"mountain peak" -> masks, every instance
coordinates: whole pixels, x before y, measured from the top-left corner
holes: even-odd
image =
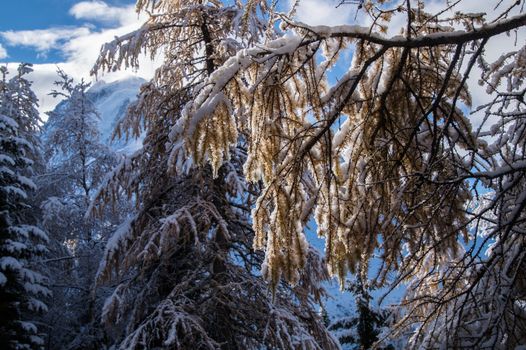
[[[120,153],[130,153],[141,147],[143,141],[134,139],[126,140],[112,140],[112,134],[117,124],[125,115],[130,104],[136,100],[141,86],[146,80],[136,77],[129,77],[127,78],[109,82],[102,80],[97,81],[87,92],[88,98],[93,102],[100,117],[98,124],[98,129],[100,133],[100,141]],[[67,101],[62,101],[56,106],[55,110],[63,109],[67,105]],[[44,127],[44,134],[47,133],[46,129],[53,128],[52,120],[48,120],[48,125]]]
[[[110,146],[117,151],[127,153],[140,147],[141,143],[139,140],[117,140],[112,142],[111,137],[116,125],[125,115],[130,104],[137,99],[137,95],[140,89],[140,86],[147,81],[137,77],[129,77],[129,78],[118,80],[108,83],[104,81],[99,81],[88,90],[88,96],[95,105],[100,116],[99,127],[102,142]]]
[[[106,90],[119,90],[133,88],[137,88],[137,93],[139,87],[147,81],[139,77],[134,76],[130,76],[125,78],[108,82],[102,79],[97,81],[93,84],[89,90],[89,92],[95,94],[101,91]]]

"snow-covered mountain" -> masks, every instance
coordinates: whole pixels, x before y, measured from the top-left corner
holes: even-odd
[[[128,106],[135,101],[141,85],[146,81],[136,77],[132,77],[125,79],[116,81],[109,83],[102,81],[97,82],[89,89],[87,94],[89,98],[95,106],[100,117],[98,123],[101,141],[119,153],[130,153],[137,149],[141,146],[141,140],[129,139],[131,140],[112,140],[112,134],[117,123],[125,116]],[[56,106],[55,111],[59,111],[66,108],[68,102],[62,101]],[[53,127],[51,119],[44,127],[44,140],[46,133]]]
[[[123,118],[130,103],[135,100],[141,86],[146,80],[134,77],[109,83],[100,81],[93,85],[88,91],[89,97],[96,107],[100,115],[99,128],[101,135],[101,140],[105,143],[112,146],[116,151],[128,151],[136,149],[140,146],[140,141],[130,139],[127,143],[123,140],[116,140],[112,142],[111,138],[114,129],[118,121]]]

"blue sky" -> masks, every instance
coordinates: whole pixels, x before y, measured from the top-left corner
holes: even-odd
[[[123,35],[137,29],[146,19],[145,15],[139,16],[135,11],[135,0],[21,0],[17,1],[5,1],[0,12],[0,64],[7,64],[9,70],[15,68],[19,62],[34,63],[34,72],[31,77],[34,83],[33,87],[40,101],[40,110],[42,114],[52,109],[59,101],[48,96],[57,77],[56,71],[59,67],[75,79],[95,80],[89,74],[103,44],[112,40],[117,36]],[[143,66],[136,72],[129,71],[107,74],[100,78],[109,82],[131,75],[137,75],[147,79],[152,76],[156,63],[144,59]]]
[[[68,13],[69,9],[76,3],[76,0],[27,0],[23,1],[6,1],[2,6],[2,12],[0,12],[0,31],[11,30],[21,30],[31,28],[43,28],[51,26],[66,25],[74,25],[75,21]]]
[[[80,27],[90,27],[94,30],[99,30],[110,25],[107,21],[103,23],[92,20],[87,21],[82,18],[77,18],[70,12],[74,6],[81,1],[75,0],[25,0],[23,1],[8,1],[2,5],[2,11],[0,11],[0,32],[39,30],[47,30],[51,28],[60,28],[66,30],[74,30]],[[55,48],[42,52],[37,51],[31,47],[19,45],[10,45],[9,41],[0,35],[0,43],[7,52],[8,56],[0,60],[2,62],[17,61],[26,61],[34,63],[47,63],[58,62],[64,58],[63,54],[59,48]],[[113,7],[122,7],[133,5],[134,0],[106,0],[105,3]]]
[[[9,69],[13,69],[20,62],[29,62],[35,64],[32,79],[34,83],[33,87],[40,101],[40,110],[45,118],[44,112],[52,110],[58,101],[48,96],[56,76],[57,66],[76,79],[94,80],[89,74],[103,44],[138,28],[146,19],[145,15],[138,17],[134,10],[135,0],[12,0],[3,2],[0,14],[0,64],[7,64]],[[302,0],[298,13],[298,19],[313,24],[339,24],[348,23],[354,15],[354,11],[343,11],[334,7],[337,0]],[[138,71],[134,72],[129,71],[107,74],[99,78],[108,82],[131,75],[136,75],[147,79],[151,78],[160,60],[152,62],[144,58]],[[282,0],[284,6],[292,0]]]

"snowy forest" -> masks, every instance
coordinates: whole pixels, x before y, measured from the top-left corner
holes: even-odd
[[[364,0],[331,2],[336,9],[353,12],[355,25],[310,25],[296,19],[301,0],[136,0],[136,11],[147,19],[140,28],[104,44],[90,73],[93,81],[73,79],[66,70],[57,69],[54,88],[47,93],[59,102],[53,110],[40,114],[31,76],[33,64],[0,65],[0,350],[283,349],[526,349],[526,13],[524,0],[489,0],[491,11],[475,13],[463,10],[468,0]],[[110,83],[98,81],[111,72],[138,68],[144,58],[162,60],[151,80],[131,79]]]

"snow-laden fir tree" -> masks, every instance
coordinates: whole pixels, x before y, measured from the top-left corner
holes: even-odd
[[[341,344],[349,349],[364,350],[371,349],[380,338],[383,330],[389,327],[389,310],[383,310],[373,304],[373,297],[371,293],[374,289],[368,282],[362,280],[362,276],[358,275],[354,281],[347,281],[345,291],[353,294],[355,298],[355,309],[352,314],[335,320],[330,324],[329,328],[338,338]],[[394,350],[396,349],[392,344],[388,344],[379,349],[386,350]]]
[[[282,277],[298,284],[310,250],[303,231],[309,218],[316,218],[318,235],[326,239],[326,258],[329,272],[344,281],[347,271],[367,274],[370,261],[377,254],[381,263],[373,283],[393,288],[402,283],[411,283],[400,322],[393,330],[416,331],[410,346],[432,348],[461,334],[460,344],[491,344],[506,347],[509,339],[521,345],[520,313],[524,310],[521,274],[500,284],[515,299],[504,308],[486,303],[475,316],[466,316],[464,299],[472,297],[480,282],[502,270],[522,266],[522,255],[498,253],[487,259],[476,253],[480,246],[470,233],[471,227],[486,221],[496,226],[485,239],[502,247],[519,247],[509,239],[522,237],[524,154],[521,147],[524,91],[522,87],[523,41],[517,41],[518,49],[509,48],[496,63],[485,63],[487,42],[514,30],[520,37],[526,21],[522,0],[495,0],[492,14],[462,12],[463,0],[433,5],[427,13],[423,1],[403,0],[398,1],[372,0],[361,3],[360,11],[371,19],[371,25],[311,26],[294,20],[294,9],[288,14],[275,13],[264,1],[237,2],[233,8],[223,8],[220,2],[138,1],[138,8],[156,12],[145,26],[105,47],[97,66],[111,70],[123,65],[135,66],[143,49],[153,54],[162,49],[167,53],[166,66],[157,72],[157,89],[144,92],[171,113],[169,87],[190,87],[180,118],[170,120],[153,112],[150,118],[170,129],[162,143],[163,153],[170,153],[168,168],[180,169],[192,162],[204,168],[211,165],[213,176],[221,179],[221,167],[230,162],[231,150],[242,140],[248,149],[242,170],[249,182],[262,184],[251,218],[256,248],[266,249],[262,272],[276,287]],[[474,127],[465,111],[472,106],[467,82],[477,66],[484,71],[482,82],[488,84],[492,95],[503,81],[509,88],[493,102],[481,127]],[[231,9],[243,8],[244,15],[232,17],[232,26],[250,34],[258,21],[268,22],[266,42],[236,35],[213,37],[230,26],[199,10],[208,6],[223,9],[223,19]],[[489,205],[499,220],[469,209],[480,186],[497,189]],[[327,73],[341,63],[340,54],[348,49],[354,54],[346,69],[331,86]],[[456,310],[452,333],[437,325],[451,319],[450,307]],[[404,23],[395,37],[386,35],[391,24]],[[482,323],[488,332],[459,331]],[[488,138],[497,137],[502,141],[488,147]],[[509,324],[509,310],[517,309]],[[176,22],[185,14],[185,24]],[[433,334],[447,334],[446,339]]]
[[[94,207],[95,212],[102,207],[100,202],[111,202],[122,188],[135,197],[140,205],[134,217],[123,224],[110,240],[98,275],[100,282],[115,279],[119,285],[104,306],[103,317],[118,349],[154,349],[258,349],[263,348],[296,349],[333,349],[339,346],[327,331],[314,307],[312,294],[319,299],[323,292],[319,282],[327,277],[319,256],[314,250],[307,250],[305,258],[309,270],[300,275],[294,288],[276,283],[272,291],[258,272],[263,257],[252,250],[253,233],[249,216],[254,197],[260,190],[259,186],[247,184],[241,172],[247,155],[244,137],[231,127],[234,119],[243,117],[242,108],[234,108],[224,97],[215,101],[216,111],[210,110],[210,115],[220,126],[216,126],[218,133],[202,134],[204,145],[195,143],[200,158],[215,158],[215,167],[194,167],[196,159],[188,158],[183,148],[175,151],[171,142],[177,142],[170,130],[184,118],[185,105],[192,104],[208,78],[221,73],[216,69],[238,51],[272,36],[273,25],[257,14],[268,12],[265,2],[253,1],[227,6],[222,1],[138,1],[138,9],[152,14],[150,20],[139,30],[124,36],[105,46],[98,63],[98,68],[112,70],[124,65],[136,65],[138,56],[144,48],[154,54],[162,48],[166,54],[164,64],[159,68],[153,81],[143,86],[138,102],[131,108],[119,131],[131,130],[138,137],[143,127],[146,132],[143,148],[123,162],[110,174],[97,197],[99,205]],[[308,246],[304,240],[297,243]]]
[[[46,250],[45,244],[48,239],[46,234],[36,226],[38,208],[32,206],[31,198],[37,187],[32,179],[35,174],[34,169],[39,160],[41,153],[37,135],[40,121],[37,109],[37,99],[31,88],[31,84],[25,76],[32,71],[31,65],[21,63],[14,77],[8,80],[6,67],[0,67],[0,249],[0,349],[40,349],[45,341],[40,335],[45,330],[38,327],[34,322],[40,312],[44,312],[48,308],[41,299],[50,295],[44,275],[35,270],[37,260]]]
[[[55,83],[59,89],[50,94],[65,98],[53,111],[48,113],[49,117],[43,128],[42,137],[46,159],[46,171],[39,180],[43,224],[49,234],[50,240],[50,253],[45,263],[50,275],[53,298],[49,301],[50,311],[42,321],[48,326],[47,349],[102,349],[103,334],[100,324],[100,312],[106,291],[93,289],[95,276],[106,241],[126,213],[126,203],[116,201],[115,206],[104,212],[98,220],[85,217],[90,202],[96,190],[105,176],[117,162],[117,155],[107,146],[101,142],[98,127],[99,115],[87,92],[90,85],[82,81],[77,84],[62,71],[58,70],[60,80]]]
[[[49,117],[43,135],[46,146],[45,153],[48,160],[50,170],[55,179],[56,191],[60,191],[64,194],[81,197],[84,202],[84,206],[89,206],[90,198],[99,185],[102,177],[110,170],[117,156],[105,145],[101,142],[98,127],[98,119],[100,118],[95,106],[88,96],[87,91],[90,85],[83,81],[77,84],[60,69],[58,73],[60,80],[55,83],[60,88],[51,93],[54,97],[61,96],[66,99],[53,111],[48,113]],[[84,233],[85,240],[90,235],[89,230]]]

